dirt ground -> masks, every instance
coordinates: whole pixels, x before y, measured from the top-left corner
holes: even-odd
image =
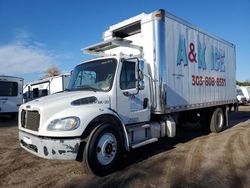
[[[173,139],[163,139],[158,142],[133,151],[122,161],[122,169],[115,173],[102,178],[91,175],[81,163],[76,161],[55,161],[38,158],[27,152],[19,147],[18,136],[17,122],[4,117],[0,117],[0,187],[95,187],[134,187],[139,188],[148,187],[152,188],[159,187],[225,187],[250,187],[250,106],[241,106],[239,112],[230,114],[229,128],[218,134],[211,133],[209,134],[204,133],[199,127],[193,126],[183,127],[177,130],[177,136]]]

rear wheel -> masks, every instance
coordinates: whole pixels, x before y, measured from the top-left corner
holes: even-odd
[[[225,117],[222,109],[220,108],[216,108],[213,112],[210,123],[210,128],[211,132],[216,133],[221,132],[223,128],[225,121]]]
[[[116,170],[119,159],[120,159],[122,147],[122,139],[120,131],[113,125],[108,123],[107,123],[99,125],[96,129],[95,128],[92,132],[89,138],[86,146],[84,150],[84,156],[85,162],[90,171],[92,171],[95,175],[100,176],[104,176],[111,173]]]

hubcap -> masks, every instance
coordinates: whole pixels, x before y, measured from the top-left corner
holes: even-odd
[[[105,165],[107,165],[112,162],[115,157],[115,156],[117,152],[117,142],[115,136],[111,133],[104,133],[106,134],[102,135],[98,142],[96,150],[97,158],[100,164]]]

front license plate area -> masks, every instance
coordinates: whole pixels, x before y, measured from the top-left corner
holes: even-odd
[[[33,143],[32,142],[31,139],[25,136],[24,135],[23,140],[24,142],[29,145]]]

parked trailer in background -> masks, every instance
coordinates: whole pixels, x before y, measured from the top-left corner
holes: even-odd
[[[148,14],[144,13],[109,27],[104,33],[104,41],[83,49],[89,53],[98,55],[100,57],[85,62],[75,67],[67,91],[32,101],[21,106],[19,113],[19,138],[21,147],[38,156],[49,159],[79,159],[83,154],[85,163],[94,174],[101,176],[111,173],[118,166],[120,158],[124,152],[155,142],[161,137],[175,137],[176,125],[187,122],[199,122],[213,132],[220,132],[228,122],[228,107],[236,103],[235,54],[235,45],[212,35],[162,10]]]
[[[237,85],[236,88],[236,92],[237,102],[239,105],[246,104],[247,104],[247,99],[243,93],[243,92],[241,87]]]
[[[23,83],[23,78],[21,78],[10,76],[6,76],[2,75],[1,77],[0,75],[0,114],[7,114],[13,116],[11,117],[15,117],[17,115],[19,107],[23,102],[23,95],[22,91]]]
[[[240,86],[240,88],[243,94],[246,98],[247,102],[250,102],[250,86]]]
[[[65,90],[68,85],[70,79],[70,75],[69,73],[65,73],[60,75],[43,79],[35,81],[32,82],[25,85],[23,89],[24,97],[24,102],[26,102],[45,96],[59,92],[61,92]]]

